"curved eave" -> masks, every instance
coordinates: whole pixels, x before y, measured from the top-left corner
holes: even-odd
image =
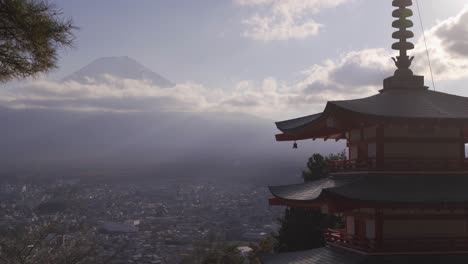
[[[326,140],[331,139],[339,140],[340,139],[345,139],[345,135],[341,129],[333,128],[324,128],[322,129],[318,129],[311,131],[310,130],[302,133],[287,133],[279,134],[275,135],[276,141],[295,141],[311,139],[315,139],[322,138]]]
[[[371,175],[358,177],[345,176],[325,179],[308,183],[285,186],[270,187],[270,191],[277,200],[276,205],[313,205],[319,203],[326,203],[331,205],[335,208],[356,208],[362,206],[372,206],[376,207],[397,205],[401,207],[422,206],[436,206],[446,208],[453,208],[466,207],[468,204],[468,176],[452,175],[438,175],[428,176],[406,175],[390,176]]]
[[[388,91],[364,98],[351,100],[331,101],[327,102],[325,110],[321,113],[275,123],[278,129],[284,133],[297,133],[306,128],[316,125],[324,120],[333,112],[338,111],[346,113],[383,118],[421,119],[452,120],[468,120],[468,97],[465,97],[427,90],[410,90],[402,89],[400,90]]]
[[[411,91],[407,92],[397,91],[391,91],[384,94],[379,94],[366,98],[353,100],[335,101],[328,102],[323,112],[321,113],[276,123],[278,129],[284,133],[276,135],[276,141],[291,141],[321,138],[328,139],[344,139],[344,131],[363,123],[375,122],[379,123],[387,121],[394,122],[410,122],[417,121],[426,122],[431,121],[463,124],[468,126],[468,98],[431,91]],[[326,121],[331,118],[335,122],[334,126],[330,126]],[[415,92],[418,95],[410,95]]]
[[[277,122],[275,123],[278,129],[284,133],[291,132],[318,122],[323,113],[319,113],[315,114],[303,117]]]
[[[344,110],[337,107],[330,102],[328,102],[323,113],[321,113],[276,123],[277,128],[284,133],[276,135],[276,141],[291,141],[322,138],[325,139],[333,139],[337,140],[345,138],[343,127],[330,126],[327,122],[327,119],[332,116],[334,120],[338,121],[337,123],[344,123],[339,121],[341,116],[348,116]]]
[[[408,90],[402,89],[400,90],[388,91],[365,98],[352,100],[334,101],[328,103],[339,108],[356,114],[372,116],[383,118],[417,119],[424,120],[430,119],[441,120],[468,120],[468,97],[465,97],[427,90]]]
[[[269,189],[273,196],[276,198],[287,201],[304,202],[311,202],[315,201],[320,198],[324,190],[341,186],[348,184],[353,181],[357,179],[356,177],[342,177],[339,179],[331,177],[300,184],[277,186],[270,186]]]

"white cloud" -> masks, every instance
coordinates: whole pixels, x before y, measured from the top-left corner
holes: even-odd
[[[369,50],[365,52],[344,54],[338,61],[327,61],[322,64],[315,65],[303,73],[304,77],[302,81],[288,84],[269,77],[258,83],[251,81],[241,81],[229,90],[210,89],[198,84],[190,83],[179,84],[172,88],[162,89],[154,86],[149,82],[115,78],[111,76],[105,76],[98,82],[92,80],[86,84],[70,81],[64,83],[50,81],[42,79],[29,81],[10,89],[4,90],[0,93],[0,102],[7,106],[14,108],[22,108],[29,107],[62,109],[84,111],[116,111],[120,112],[145,111],[220,112],[242,112],[265,117],[278,118],[287,117],[321,110],[325,101],[347,98],[351,96],[370,92],[372,87],[381,71],[385,71],[385,63],[378,58],[384,58],[385,52],[381,50]],[[349,85],[349,80],[354,76],[362,76],[359,82]]]
[[[236,0],[236,3],[240,5],[251,6],[259,5],[270,4],[276,0]]]
[[[436,81],[441,80],[455,80],[467,77],[468,67],[468,8],[464,8],[460,13],[455,16],[439,22],[438,24],[426,31],[429,51]],[[422,38],[417,41],[415,50],[412,55],[416,56],[414,66],[413,66],[415,73],[423,74],[428,78],[430,77],[425,48]]]
[[[308,37],[317,35],[323,26],[318,22],[314,20],[311,16],[327,8],[333,8],[351,0],[235,0],[236,3],[242,6],[246,6],[255,7],[256,11],[248,18],[243,21],[247,28],[243,35],[252,39],[265,41],[299,39],[304,39]]]
[[[381,48],[352,51],[344,53],[334,60],[326,60],[321,63],[313,65],[302,72],[303,76],[299,82],[288,83],[269,77],[260,82],[255,82],[247,80],[239,82],[230,89],[212,89],[193,83],[178,84],[173,88],[162,89],[153,86],[148,82],[122,79],[106,76],[99,82],[92,82],[85,84],[74,82],[59,83],[45,80],[34,80],[18,85],[13,88],[0,90],[0,103],[13,108],[30,107],[53,108],[86,111],[177,111],[192,112],[213,111],[242,112],[275,119],[279,119],[314,113],[323,110],[326,101],[359,98],[376,93],[382,86],[383,79],[392,75],[395,67],[391,59],[397,52]],[[427,34],[437,80],[455,80],[468,77],[468,49],[458,43],[466,43],[463,32],[467,31],[468,8],[455,17],[442,21],[432,28],[428,30]],[[416,49],[410,53],[416,57],[413,67],[415,74],[425,74],[427,84],[429,80],[423,40],[417,40]]]

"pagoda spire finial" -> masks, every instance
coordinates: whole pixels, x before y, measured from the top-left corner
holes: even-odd
[[[399,56],[392,58],[395,62],[395,64],[398,68],[395,73],[395,76],[412,76],[413,74],[411,70],[409,69],[414,58],[408,56],[407,51],[414,49],[414,44],[406,40],[414,37],[414,33],[406,29],[413,27],[413,21],[407,19],[413,15],[412,9],[406,8],[412,5],[412,0],[393,0],[393,6],[399,9],[394,10],[392,16],[398,19],[393,22],[392,25],[395,28],[400,29],[392,34],[392,38],[400,40],[392,45],[392,49],[399,51]]]
[[[399,30],[393,33],[392,38],[399,40],[391,46],[392,48],[399,51],[399,55],[392,59],[394,60],[395,64],[398,69],[395,71],[394,76],[384,79],[384,88],[379,92],[384,92],[394,90],[426,90],[429,88],[424,85],[424,76],[420,76],[414,75],[410,68],[412,62],[415,57],[408,56],[408,50],[414,49],[414,44],[407,40],[414,37],[414,33],[407,29],[413,27],[413,22],[409,19],[413,14],[412,10],[409,8],[412,4],[412,0],[393,0],[393,6],[398,8],[392,12],[393,17],[398,18],[391,25]]]

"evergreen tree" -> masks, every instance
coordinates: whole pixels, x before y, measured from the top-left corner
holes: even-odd
[[[293,207],[285,209],[285,213],[284,218],[280,219],[281,226],[278,233],[275,237],[278,240],[275,251],[280,252],[286,252],[299,251],[322,247],[325,245],[323,231],[328,228],[334,227],[338,221],[338,217],[325,215],[319,211],[305,208],[298,208]]]
[[[316,154],[311,155],[313,156],[308,159],[307,165],[307,169],[306,170],[302,172],[302,176],[305,182],[313,181],[319,179],[323,178],[328,176],[328,170],[326,164],[326,159],[321,155],[316,153]]]
[[[320,154],[316,153],[311,156],[308,160],[307,164],[307,168],[302,173],[302,177],[306,183],[308,182],[324,178],[329,176],[329,171],[327,166],[327,162],[331,161],[346,160],[347,158],[346,152],[344,149],[343,151],[335,154],[331,154],[325,157]]]
[[[234,244],[225,243],[207,242],[200,242],[195,244],[194,250],[190,256],[184,258],[181,262],[183,264],[244,264],[246,260],[242,255],[241,257],[240,251],[236,248],[240,245]]]
[[[66,264],[74,263],[77,264],[86,264],[105,263],[101,261],[96,261],[96,246],[93,234],[85,230],[81,230],[72,234],[70,230],[71,227],[58,224],[51,224],[42,226],[18,226],[11,230],[3,231],[0,240],[0,264],[32,264],[43,263]]]
[[[240,253],[237,248],[239,246],[235,245],[224,245],[215,248],[209,252],[208,253],[202,262],[202,264],[243,264],[245,259],[240,255]]]
[[[47,71],[56,67],[58,55],[58,49],[65,46],[71,46],[74,38],[73,33],[74,27],[70,19],[63,19],[61,15],[61,11],[51,4],[43,0],[0,0],[0,83],[15,78],[23,78]]]

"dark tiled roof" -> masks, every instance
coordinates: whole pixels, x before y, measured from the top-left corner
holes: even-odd
[[[321,113],[303,117],[285,121],[279,122],[276,123],[277,128],[282,131],[284,132],[292,129],[296,129],[303,126],[307,125],[316,120],[323,114]]]
[[[307,251],[263,256],[261,259],[263,264],[417,264],[421,263],[426,264],[464,264],[468,263],[468,255],[405,255],[383,256],[366,256],[346,251],[328,247],[316,249]]]
[[[419,203],[464,203],[468,202],[468,176],[454,175],[400,175],[396,176],[374,175],[367,175],[358,177],[352,176],[337,176],[322,180],[296,185],[270,187],[270,191],[275,197],[286,200],[303,201],[312,201],[316,199],[325,191],[329,193],[352,199],[364,201],[386,202]]]
[[[324,189],[329,189],[345,185],[350,183],[356,180],[356,178],[346,177],[348,178],[340,177],[329,177],[331,178],[322,179],[306,183],[300,184],[289,185],[279,186],[273,186],[269,187],[270,191],[275,197],[288,200],[301,201],[311,201],[317,199],[320,195]]]
[[[360,264],[364,260],[363,256],[352,253],[342,250],[336,250],[326,247],[307,251],[279,254],[275,255],[273,254],[262,257],[262,263],[267,264],[339,264]]]
[[[353,112],[372,115],[387,117],[418,118],[457,119],[468,119],[468,98],[444,93],[427,90],[391,90],[366,98],[354,100],[340,101],[333,101],[329,103]]]
[[[322,116],[326,116],[330,110],[337,107],[341,109],[355,113],[380,117],[395,118],[409,118],[432,119],[468,119],[468,98],[429,90],[413,90],[398,89],[386,91],[366,98],[352,100],[336,101],[332,101],[328,103],[324,113],[321,113],[276,123],[278,129],[285,133],[311,125]]]

